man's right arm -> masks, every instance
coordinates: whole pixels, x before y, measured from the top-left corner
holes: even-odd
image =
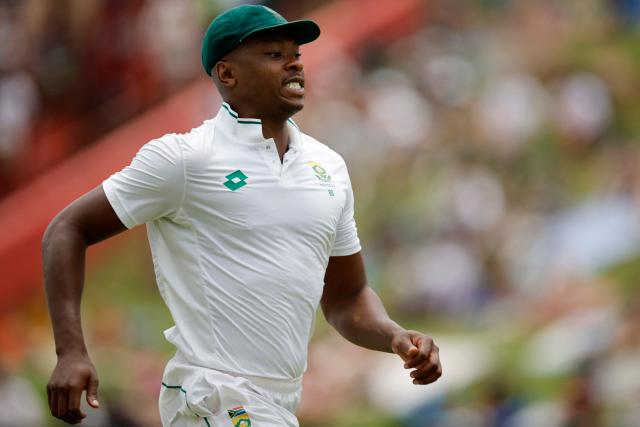
[[[111,206],[101,185],[73,202],[57,215],[48,226],[43,238],[42,251],[45,288],[47,301],[51,317],[58,360],[47,387],[50,410],[53,415],[71,424],[76,424],[86,416],[80,409],[80,400],[85,389],[87,402],[93,407],[98,408],[97,393],[98,380],[95,368],[89,358],[82,331],[80,315],[80,304],[84,280],[85,248],[121,232],[127,229],[122,223]]]

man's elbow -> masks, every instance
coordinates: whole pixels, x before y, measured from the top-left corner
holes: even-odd
[[[344,301],[337,301],[325,302],[321,304],[322,311],[325,318],[327,322],[336,329],[340,330],[344,319],[346,314],[350,307],[350,301],[346,300]]]
[[[41,246],[43,259],[57,246],[60,241],[65,240],[72,237],[81,241],[86,245],[86,240],[64,210],[54,217],[48,225],[42,237]]]
[[[327,322],[329,324],[335,328],[336,326],[336,314],[334,308],[336,307],[332,304],[327,302],[321,301],[321,309],[325,319]]]

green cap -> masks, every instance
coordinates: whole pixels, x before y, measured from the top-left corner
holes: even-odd
[[[211,75],[212,68],[221,58],[239,45],[248,37],[258,33],[276,29],[283,29],[290,33],[298,45],[308,43],[318,38],[320,34],[320,28],[314,21],[306,20],[288,21],[278,13],[268,7],[256,5],[242,5],[230,9],[217,16],[210,24],[204,36],[201,54],[202,64],[207,74]]]

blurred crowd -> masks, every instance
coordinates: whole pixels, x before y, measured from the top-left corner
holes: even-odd
[[[0,198],[14,190],[34,176],[147,109],[200,75],[200,44],[202,33],[212,18],[221,10],[241,2],[236,0],[0,0]],[[317,0],[292,1],[272,0],[263,2],[294,16],[301,15],[322,1]]]
[[[381,44],[377,41],[352,52],[337,52],[310,77],[308,105],[296,118],[304,131],[339,151],[348,163],[356,198],[356,214],[370,281],[400,324],[432,333],[440,347],[445,376],[433,386],[415,388],[395,356],[366,351],[348,344],[320,321],[311,348],[300,415],[303,426],[504,427],[636,427],[640,425],[640,174],[640,79],[640,1],[636,0],[476,0],[431,0],[421,31]],[[55,122],[65,123],[51,144],[77,144],[117,124],[179,87],[198,71],[199,32],[190,31],[203,19],[207,2],[155,1],[64,1],[70,7],[55,13],[27,12],[45,7],[45,1],[0,2],[0,20],[15,27],[0,26],[0,39],[11,37],[14,43],[0,43],[0,194],[15,185],[5,177],[16,176],[12,168],[25,166],[21,156],[51,147],[32,148]],[[171,323],[157,296],[143,236],[139,235],[106,266],[91,275],[86,314],[99,367],[110,383],[105,385],[109,418],[95,416],[87,425],[154,426],[158,379],[170,350],[162,341],[158,326]],[[38,351],[50,352],[50,338],[33,337],[25,368],[0,368],[0,395],[43,401],[29,384],[45,382],[54,356],[38,356]],[[10,425],[11,400],[0,398],[0,426]],[[45,415],[31,410],[32,426],[45,425]],[[30,383],[2,372],[28,372]],[[91,119],[75,120],[79,111]]]
[[[0,5],[0,196],[16,188],[31,177],[149,107],[195,76],[198,71],[200,31],[205,21],[220,5],[216,2],[168,0],[119,0],[97,1],[75,0],[1,0]]]
[[[373,45],[356,56],[336,54],[335,61],[318,71],[313,100],[301,114],[309,133],[335,147],[347,160],[356,194],[356,212],[372,282],[394,314],[408,323],[429,326],[440,343],[445,373],[440,383],[420,392],[411,387],[394,360],[370,354],[379,369],[362,369],[356,386],[366,404],[392,414],[405,427],[437,427],[640,426],[640,289],[638,285],[640,236],[640,127],[638,32],[640,1],[575,1],[449,1],[431,2],[424,30],[383,47]],[[349,401],[349,393],[317,393],[327,399],[326,405]],[[313,407],[327,407],[307,393],[309,406],[302,408],[326,421],[326,412],[316,413]],[[336,379],[337,384],[354,382],[352,375]]]

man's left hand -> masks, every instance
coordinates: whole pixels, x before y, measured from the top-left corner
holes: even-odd
[[[413,369],[410,374],[413,379],[413,384],[420,385],[425,385],[435,382],[442,374],[442,369],[439,357],[439,349],[431,338],[419,332],[411,330],[407,330],[398,333],[393,336],[391,344],[392,351],[400,356],[403,360],[405,369]]]

